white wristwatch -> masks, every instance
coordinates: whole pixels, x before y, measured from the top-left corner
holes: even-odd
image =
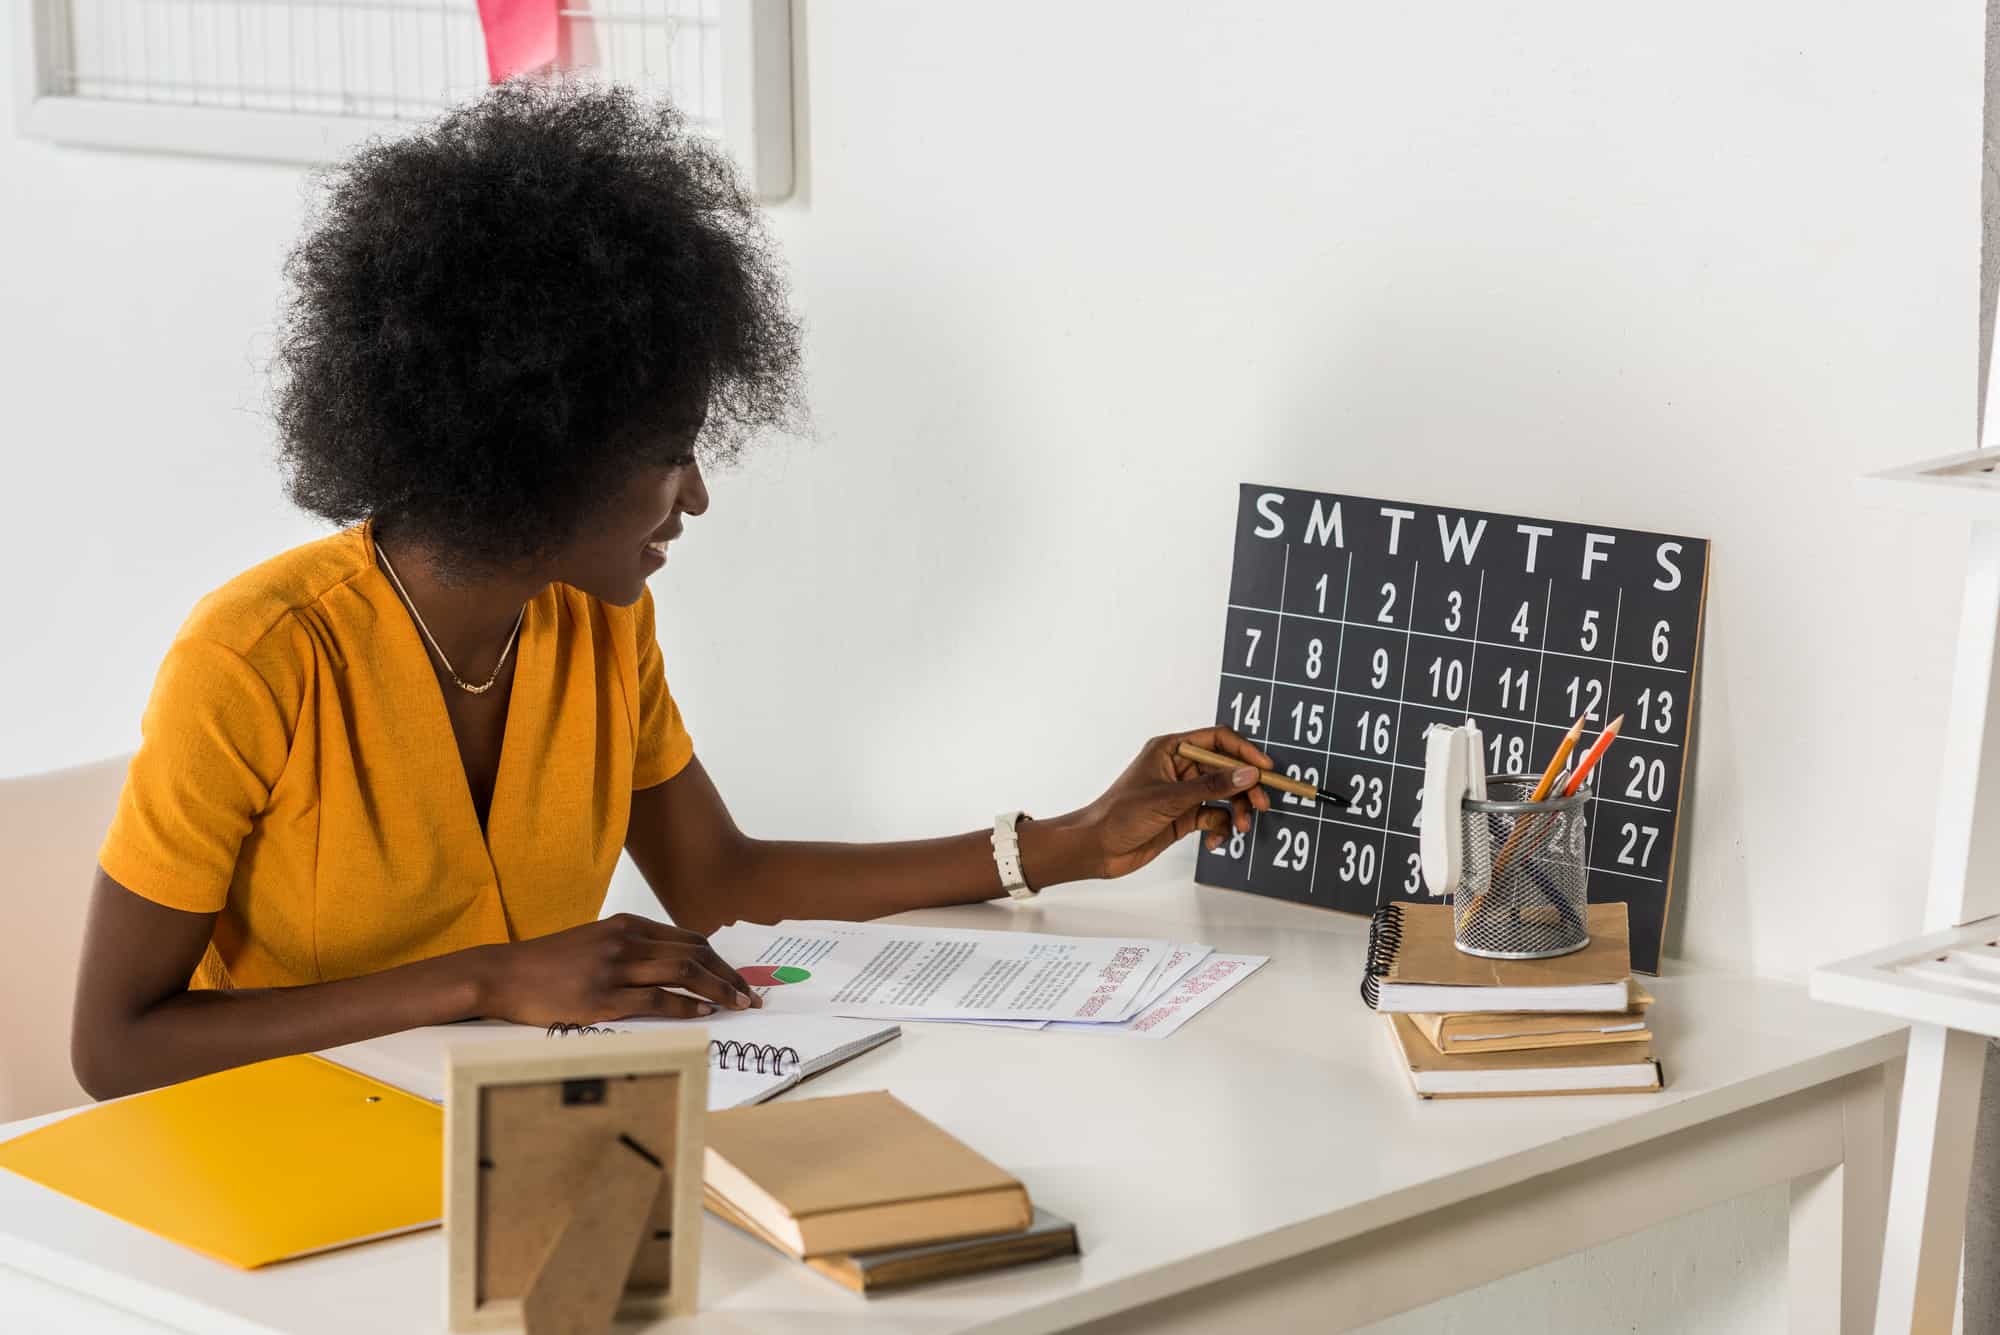
[[[991,842],[1001,884],[1009,896],[1015,899],[1033,898],[1038,892],[1026,883],[1022,869],[1016,825],[1024,819],[1032,819],[1020,811],[996,815]]]

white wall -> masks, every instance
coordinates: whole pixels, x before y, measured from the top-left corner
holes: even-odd
[[[843,4],[801,16],[805,188],[774,214],[808,323],[817,435],[715,480],[715,503],[659,582],[668,664],[705,758],[753,829],[885,836],[971,827],[1010,803],[1046,811],[1087,799],[1151,731],[1201,720],[1212,699],[1236,482],[1250,478],[1711,536],[1715,544],[1693,787],[1674,931],[1687,956],[1785,974],[1915,926],[1963,537],[1855,505],[1854,473],[1965,444],[1974,429],[1982,7],[1706,4],[1659,15],[1576,3],[1436,7]],[[282,255],[297,227],[303,179],[291,168],[92,153],[0,138],[6,524],[12,632],[0,646],[0,773],[34,772],[127,749],[157,656],[194,597],[265,554],[318,532],[279,497],[260,398]]]
[[[1917,926],[1963,535],[1857,507],[1854,474],[1968,444],[1975,410],[1982,6],[1704,2],[1664,10],[1598,5],[845,3],[800,14],[803,190],[774,214],[808,324],[817,435],[713,481],[715,500],[658,583],[668,668],[706,760],[750,829],[861,838],[969,829],[1011,804],[1045,812],[1088,799],[1150,732],[1202,721],[1213,697],[1236,482],[1247,479],[1703,535],[1715,542],[1691,805],[1670,942],[1695,959],[1788,975]],[[69,151],[0,136],[1,559],[12,576],[0,653],[0,775],[33,772],[129,749],[155,662],[193,598],[246,565],[321,530],[286,509],[271,469],[259,378],[302,191],[293,169]],[[1750,1254],[1769,1246],[1769,1208],[1732,1215]]]

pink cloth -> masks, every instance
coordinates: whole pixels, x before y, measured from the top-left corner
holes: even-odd
[[[497,84],[514,75],[545,67],[557,59],[560,0],[477,0],[485,41],[491,82]]]

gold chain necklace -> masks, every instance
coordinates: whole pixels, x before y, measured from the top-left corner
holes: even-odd
[[[472,685],[460,678],[425,623],[382,549],[376,544],[375,551],[424,637],[445,667],[447,673],[458,687],[471,694],[477,695],[485,693],[493,687],[517,639],[525,614],[526,603],[517,616],[516,624],[491,676],[484,684]]]

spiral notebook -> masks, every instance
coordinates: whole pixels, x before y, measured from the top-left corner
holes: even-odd
[[[711,1023],[710,1053],[713,1060],[707,1107],[712,1111],[761,1103],[791,1088],[807,1078],[900,1036],[899,1024],[865,1020],[737,1012],[719,1024]],[[557,1025],[549,1033],[641,1032],[666,1026],[685,1027],[686,1021],[632,1020],[597,1026]]]
[[[709,1030],[712,1060],[708,1104],[711,1111],[763,1102],[797,1085],[800,1081],[898,1037],[901,1026],[889,1022],[747,1011],[720,1013],[703,1021],[635,1019],[596,1025],[556,1025],[545,1028],[484,1021],[420,1028],[323,1053],[328,1059],[435,1102],[444,1101],[444,1052],[447,1046],[468,1039],[518,1041],[580,1033],[636,1032],[701,1023]]]
[[[1370,925],[1361,994],[1369,1006],[1388,1013],[1473,1012],[1615,1012],[1629,1009],[1638,995],[1631,974],[1627,909],[1622,902],[1590,904],[1587,909],[1588,946],[1570,954],[1538,960],[1499,960],[1472,955],[1456,949],[1451,905],[1391,902],[1377,908]]]

